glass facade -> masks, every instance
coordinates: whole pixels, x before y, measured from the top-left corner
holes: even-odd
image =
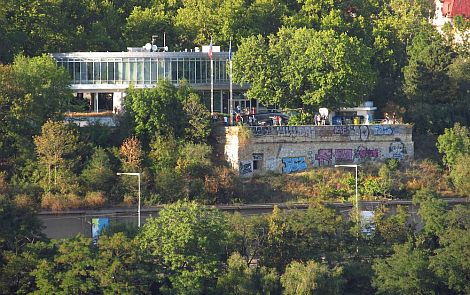
[[[132,83],[137,85],[142,84],[154,84],[160,80],[166,79],[177,85],[184,78],[191,84],[211,84],[210,61],[205,53],[200,57],[133,57],[95,57],[73,56],[73,54],[67,54],[63,56],[55,53],[54,57],[58,65],[64,67],[70,74],[72,80],[72,84],[128,84]],[[213,63],[214,84],[229,84],[229,76],[227,70],[228,61],[224,58],[214,58]]]
[[[210,110],[212,105],[215,112],[229,113],[230,82],[228,70],[229,65],[228,52],[213,52],[213,74],[214,82],[213,95],[214,99],[211,103],[211,61],[206,52],[147,52],[139,50],[124,52],[83,52],[55,53],[51,55],[56,61],[58,66],[64,67],[69,73],[71,78],[71,87],[78,97],[89,101],[90,111],[98,112],[103,111],[119,111],[122,106],[122,99],[125,95],[126,89],[132,84],[138,88],[153,87],[159,80],[168,80],[176,86],[184,79],[200,94],[203,101]],[[241,103],[245,106],[251,105],[242,94],[248,89],[248,85],[233,85],[234,104]]]

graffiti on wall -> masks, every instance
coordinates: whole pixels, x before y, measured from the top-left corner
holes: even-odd
[[[348,162],[359,162],[363,161],[367,159],[378,159],[380,156],[380,150],[377,148],[369,148],[361,146],[355,149],[319,149],[315,155],[312,151],[307,152],[307,158],[309,159],[313,166],[330,166],[335,163]]]
[[[266,127],[260,126],[250,127],[254,136],[258,137],[263,136],[270,136],[291,137],[298,136],[302,137],[315,138],[315,126],[264,126]]]
[[[315,156],[315,160],[317,160],[319,166],[328,166],[332,165],[332,159],[333,155],[332,153],[332,149],[319,149],[316,155]]]
[[[389,150],[389,157],[392,158],[401,160],[401,159],[405,158],[405,157],[407,153],[405,145],[400,139],[396,139],[394,142],[390,143]]]
[[[341,139],[349,138],[350,141],[367,141],[371,137],[376,137],[390,136],[396,134],[407,134],[411,132],[410,129],[405,126],[377,125],[337,125],[333,126],[329,125],[330,126],[256,126],[250,127],[252,132],[255,137],[271,136],[284,137],[305,137],[319,140],[334,137]]]
[[[377,136],[393,135],[394,133],[392,126],[388,125],[376,125],[372,127],[373,134]]]
[[[379,150],[376,148],[374,148],[370,149],[366,147],[360,146],[355,151],[355,158],[359,160],[370,159],[379,157]]]
[[[304,157],[286,157],[282,159],[283,165],[282,172],[285,173],[289,173],[302,171],[307,169],[307,164]]]
[[[335,154],[334,152],[336,162],[349,162],[353,161],[353,150],[351,149],[335,149]]]
[[[253,172],[252,161],[240,161],[239,166],[239,174],[242,176],[251,176]]]

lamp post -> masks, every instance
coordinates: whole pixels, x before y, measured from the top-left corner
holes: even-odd
[[[128,175],[137,176],[138,178],[138,227],[142,226],[141,225],[141,176],[140,178],[141,174],[139,173],[135,173],[121,172],[117,172],[119,173],[115,173],[119,176],[124,175]]]
[[[344,167],[355,168],[355,198],[356,206],[357,222],[359,222],[359,211],[358,192],[358,166],[360,165],[354,164],[346,164],[342,165],[335,165],[335,167]]]

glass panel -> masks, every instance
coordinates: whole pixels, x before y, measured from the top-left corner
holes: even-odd
[[[144,66],[144,83],[149,84],[150,82],[151,63],[150,59],[145,59]]]
[[[142,84],[144,83],[143,79],[144,80],[143,74],[144,62],[143,60],[138,60],[140,61],[136,61],[137,69],[137,84]]]
[[[93,81],[94,79],[93,83],[99,83],[101,79],[100,78],[100,62],[94,62],[94,70]]]
[[[157,82],[157,76],[159,68],[158,69],[158,64],[159,60],[152,60],[151,63],[151,79],[150,83],[153,84]]]
[[[93,83],[93,62],[86,62],[86,71],[87,83]]]
[[[164,79],[170,80],[171,82],[172,65],[171,67],[172,63],[171,60],[167,59],[165,59],[164,64],[165,65],[164,72]],[[162,77],[158,78],[161,79],[161,78]]]
[[[195,62],[195,70],[194,68],[195,74],[195,83],[200,83],[201,79],[201,67],[200,63],[201,63],[200,59],[196,59]]]
[[[72,63],[74,64],[74,83],[78,83],[77,84],[81,83],[80,68],[80,64],[81,63],[77,62]]]
[[[100,63],[101,69],[100,68],[101,72],[100,70],[101,75],[101,79],[103,83],[108,83],[107,72],[107,64],[106,62],[102,62]]]
[[[179,59],[178,64],[178,82],[183,79],[185,78],[185,71],[183,59]]]
[[[116,62],[116,82],[120,84],[121,82],[122,84],[123,76],[123,65],[122,61],[120,62]]]
[[[171,60],[171,82],[173,83],[177,83],[178,79],[178,63],[176,58],[175,60]]]
[[[128,60],[127,60],[123,62],[123,83],[128,83],[130,79],[129,70],[130,67],[129,64]]]
[[[137,78],[137,66],[135,61],[130,61],[129,63],[130,71],[129,69],[130,75],[130,82],[136,82]]]
[[[113,62],[109,62],[108,65],[108,83],[114,84],[115,77],[114,68],[115,63]]]

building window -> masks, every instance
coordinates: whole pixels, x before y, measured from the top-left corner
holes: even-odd
[[[256,170],[261,170],[262,168],[263,154],[261,153],[253,153],[253,171]]]

